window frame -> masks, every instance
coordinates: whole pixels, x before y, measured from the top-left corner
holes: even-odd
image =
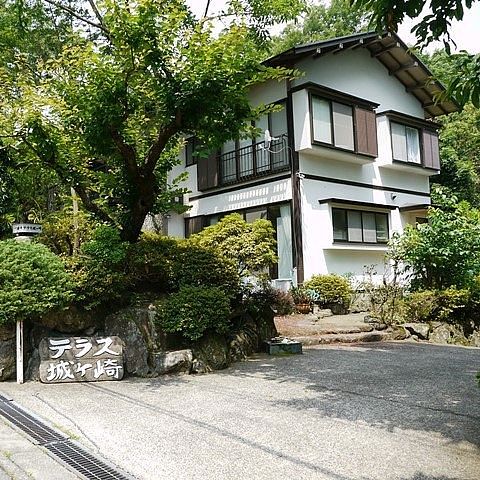
[[[387,245],[390,239],[390,221],[388,212],[382,212],[374,210],[369,210],[350,208],[332,206],[331,211],[332,231],[333,243],[338,244],[375,245]],[[350,240],[348,239],[349,235],[348,231],[349,227],[348,222],[348,212],[360,213],[361,231],[362,237],[362,241]],[[375,214],[375,229],[377,240],[374,242],[364,240],[364,223],[363,214]],[[334,211],[340,211],[344,214],[346,229],[346,240],[342,239],[334,239]],[[383,215],[386,219],[386,225],[387,239],[384,241],[379,241],[377,234],[377,215]]]
[[[313,92],[309,92],[309,106],[310,112],[311,134],[311,143],[314,145],[324,146],[350,153],[358,153],[357,136],[357,128],[355,120],[355,104],[332,98]],[[343,147],[335,145],[335,139],[334,116],[333,103],[345,106],[351,108],[352,127],[353,145],[353,149]],[[330,128],[330,132],[332,143],[325,142],[315,139],[314,116],[313,106],[314,98],[327,102],[329,106]],[[365,155],[364,153],[359,155]]]
[[[396,119],[389,118],[389,126],[390,138],[392,154],[392,162],[399,162],[411,166],[415,166],[425,168],[424,164],[423,143],[423,129],[415,125],[400,121]],[[400,125],[400,126],[416,130],[418,135],[418,146],[419,150],[420,162],[416,162],[395,158],[393,139],[392,128],[392,124]],[[408,138],[405,134],[406,149],[408,158]]]
[[[359,150],[357,115],[357,110],[366,110],[372,112],[376,119],[377,115],[376,110],[379,104],[357,97],[309,82],[305,87],[308,94],[308,105],[310,121],[310,140],[312,145],[335,150],[337,151],[355,155],[373,161],[378,157],[378,132],[376,122],[375,125],[375,143],[376,141],[375,153],[367,153]],[[352,111],[353,140],[354,144],[353,150],[335,145],[335,140],[332,102],[350,107]],[[313,97],[329,102],[331,132],[332,138],[332,143],[323,142],[315,139],[314,131],[313,108]]]
[[[185,150],[185,167],[189,167],[197,164],[198,158],[200,158],[196,155],[194,153],[199,144],[198,138],[193,135],[187,138],[186,139],[186,143],[184,148]],[[191,145],[191,157],[189,154],[189,149],[188,147],[190,143]]]

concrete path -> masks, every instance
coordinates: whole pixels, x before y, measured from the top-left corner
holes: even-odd
[[[16,402],[66,431],[74,432],[84,445],[143,480],[178,479],[247,479],[422,480],[478,480],[480,471],[480,392],[473,377],[480,366],[480,349],[416,344],[395,344],[383,343],[352,346],[326,346],[307,349],[302,356],[280,357],[260,356],[216,374],[145,380],[135,379],[114,383],[46,385],[30,382],[21,387],[14,383],[0,384],[0,392],[13,397]]]
[[[74,480],[78,478],[52,458],[43,450],[32,443],[22,435],[15,430],[6,422],[0,416],[0,480]]]

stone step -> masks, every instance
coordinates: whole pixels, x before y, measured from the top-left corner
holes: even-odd
[[[374,342],[391,340],[391,334],[383,331],[375,331],[373,332],[350,333],[340,334],[328,334],[305,336],[288,337],[299,342],[306,346],[340,343],[357,343]]]

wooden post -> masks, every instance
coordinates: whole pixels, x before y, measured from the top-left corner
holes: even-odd
[[[16,321],[16,365],[17,379],[17,383],[22,384],[24,383],[24,346],[23,329],[24,325],[22,320]]]

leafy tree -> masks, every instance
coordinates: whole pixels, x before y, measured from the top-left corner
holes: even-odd
[[[213,22],[219,16],[195,18],[184,0],[94,1],[73,3],[66,0],[6,0],[0,15],[0,24],[14,25],[15,13],[19,8],[23,13],[17,23],[27,17],[27,27],[19,25],[23,33],[34,32],[42,37],[36,48],[28,42],[24,46],[19,35],[8,37],[9,45],[30,61],[11,64],[11,57],[3,53],[0,59],[0,134],[11,151],[22,149],[43,166],[51,169],[64,185],[74,187],[84,206],[100,220],[119,227],[124,240],[136,242],[147,214],[164,212],[173,206],[172,198],[182,192],[177,181],[167,186],[167,174],[175,163],[183,134],[195,134],[209,148],[217,147],[227,139],[237,136],[262,109],[252,110],[247,99],[248,88],[252,83],[291,76],[294,72],[289,69],[262,67],[259,51],[263,48],[266,29],[274,22],[296,17],[302,6],[302,1],[230,0],[220,16],[227,26],[218,34],[214,33]],[[37,18],[42,28],[38,33],[35,28]]]
[[[428,214],[428,223],[422,224],[416,226],[408,225],[403,234],[393,239],[391,245],[391,258],[400,259],[404,266],[406,271],[411,276],[413,288],[444,289],[451,286],[461,288],[470,286],[480,271],[480,212],[472,207],[465,201],[459,203],[456,197],[441,190],[437,190],[435,202],[442,205],[438,208],[430,208]]]
[[[350,0],[352,6],[366,9],[372,13],[372,22],[379,31],[397,31],[398,27],[406,17],[419,20],[412,30],[416,36],[420,47],[424,46],[436,40],[443,41],[445,49],[450,54],[450,29],[452,20],[462,20],[466,9],[468,10],[476,0],[452,0],[446,1],[431,0],[427,2],[420,0]],[[480,107],[480,54],[474,55],[464,52],[455,55],[458,67],[450,81],[446,92],[449,96],[453,95],[462,105],[471,101],[475,107]],[[421,18],[420,14],[427,4],[429,13]]]
[[[190,237],[194,243],[195,242],[202,246],[217,249],[220,254],[236,263],[240,276],[246,276],[253,275],[274,264],[276,260],[274,230],[270,221],[258,219],[251,223],[245,222],[240,214],[234,212],[220,220],[217,224],[209,226],[199,233]]]
[[[350,5],[349,0],[332,0],[330,3],[324,2],[318,5],[312,5],[307,8],[304,18],[298,23],[288,25],[279,36],[272,39],[271,48],[271,53],[276,54],[300,44],[343,36],[361,32],[366,30],[368,25],[368,20],[365,8]]]

